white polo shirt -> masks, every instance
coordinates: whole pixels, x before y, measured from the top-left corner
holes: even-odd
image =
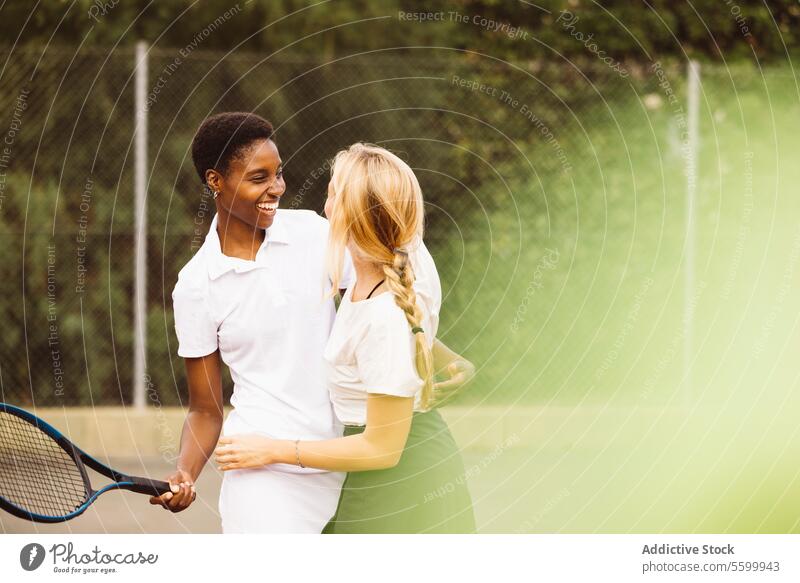
[[[173,293],[175,323],[180,357],[201,357],[220,349],[222,359],[229,368],[235,385],[230,404],[234,407],[225,424],[225,433],[259,432],[278,439],[326,439],[341,436],[341,428],[332,411],[322,355],[335,317],[334,301],[323,297],[330,285],[325,262],[329,222],[312,211],[279,209],[253,261],[226,256],[221,251],[215,215],[203,245],[180,272]],[[343,287],[350,287],[351,268],[345,270]]]

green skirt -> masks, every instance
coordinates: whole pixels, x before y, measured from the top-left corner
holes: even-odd
[[[471,498],[467,486],[463,462],[458,449],[447,426],[437,410],[414,414],[407,443],[398,465],[388,469],[347,473],[336,512],[323,531],[328,534],[353,533],[469,533],[476,532]],[[364,427],[346,426],[344,436],[364,432]]]

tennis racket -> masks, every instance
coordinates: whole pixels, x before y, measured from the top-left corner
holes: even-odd
[[[0,508],[22,519],[47,523],[62,522],[79,516],[104,492],[116,488],[157,497],[171,490],[167,482],[125,475],[110,468],[81,450],[52,426],[23,409],[0,402]],[[110,479],[114,482],[98,490],[92,489],[85,465]]]

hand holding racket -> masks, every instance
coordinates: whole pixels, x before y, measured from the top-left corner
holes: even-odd
[[[103,493],[114,488],[158,497],[170,491],[170,484],[141,477],[129,476],[108,467],[80,449],[49,424],[28,412],[11,405],[0,403],[0,507],[20,518],[37,522],[53,523],[69,520],[81,514]],[[87,473],[86,466],[114,481],[98,490],[93,489]]]
[[[171,488],[171,490],[158,496],[152,496],[150,499],[150,504],[159,505],[175,513],[185,510],[196,499],[196,492],[192,477],[189,473],[184,470],[179,469],[167,478],[168,484]]]

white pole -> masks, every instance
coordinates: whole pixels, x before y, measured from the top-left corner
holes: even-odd
[[[134,327],[134,391],[133,400],[135,409],[144,409],[145,405],[146,337],[146,275],[147,231],[146,208],[147,140],[147,113],[146,104],[148,69],[148,44],[140,40],[136,45],[135,86],[135,152],[134,175],[135,215],[135,234]]]
[[[685,382],[684,399],[686,405],[691,403],[694,397],[692,388],[693,374],[692,364],[693,354],[694,320],[696,311],[695,284],[695,260],[696,198],[698,167],[699,123],[700,65],[697,61],[689,61],[687,69],[688,80],[687,93],[687,109],[686,180],[686,226],[687,248],[684,276],[684,375]]]

